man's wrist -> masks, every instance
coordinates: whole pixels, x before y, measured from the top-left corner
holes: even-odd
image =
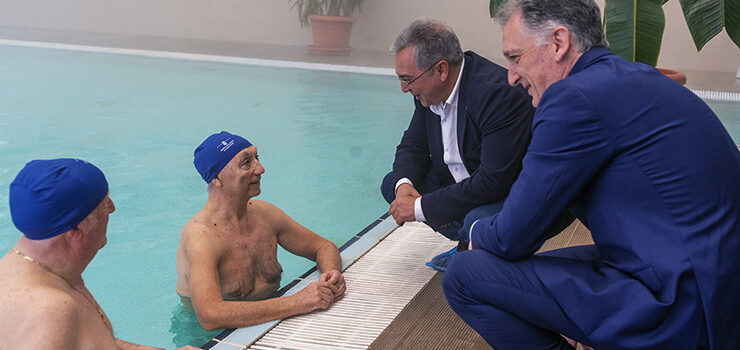
[[[414,206],[414,212],[415,220],[419,222],[425,222],[426,220],[422,209],[421,202],[422,197],[418,197],[415,199]]]
[[[408,184],[412,186],[413,188],[413,184],[409,178],[402,178],[398,180],[395,186],[394,193],[394,194],[397,193],[399,187],[404,184]]]

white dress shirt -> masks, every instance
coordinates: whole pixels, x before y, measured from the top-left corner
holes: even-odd
[[[459,182],[470,177],[468,172],[464,165],[458,144],[457,129],[457,112],[459,91],[459,87],[464,67],[464,58],[456,82],[450,95],[447,100],[436,105],[432,105],[429,107],[431,111],[439,116],[442,134],[443,159],[449,170],[456,182]],[[416,221],[422,222],[426,221],[421,205],[421,196],[415,200],[414,207],[414,213]],[[407,178],[402,178],[396,184],[395,189],[405,183],[414,184]]]

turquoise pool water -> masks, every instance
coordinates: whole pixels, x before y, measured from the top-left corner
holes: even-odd
[[[118,337],[142,344],[173,348],[170,319],[179,301],[175,294],[175,254],[182,225],[205,203],[206,187],[192,165],[192,151],[210,133],[226,130],[245,136],[257,146],[266,172],[262,179],[262,194],[258,197],[280,207],[299,222],[340,245],[388,209],[378,190],[382,178],[390,169],[395,147],[412,113],[411,96],[402,94],[394,77],[169,60],[149,58],[0,46],[0,253],[10,249],[20,235],[10,221],[8,206],[8,185],[26,162],[36,158],[77,157],[93,162],[104,171],[110,184],[110,195],[118,209],[110,218],[107,243],[83,275],[89,287],[111,319]],[[284,269],[284,283],[306,271],[312,263],[281,251],[279,257]]]
[[[730,134],[736,144],[740,144],[740,101],[730,101],[706,100],[706,102],[718,116],[721,121]]]
[[[182,225],[202,206],[206,198],[206,187],[192,166],[192,150],[210,133],[225,130],[241,134],[258,146],[265,171],[260,198],[274,203],[304,225],[340,245],[388,209],[377,190],[382,177],[390,169],[393,153],[413,109],[410,96],[401,94],[395,77],[233,65],[0,46],[0,204],[0,253],[12,248],[20,234],[13,228],[8,209],[8,185],[26,161],[37,158],[78,157],[95,163],[106,173],[117,208],[109,223],[108,243],[85,272],[86,283],[111,318],[117,337],[139,343],[169,348],[174,347],[170,321],[179,302],[175,294],[175,253]],[[740,102],[708,101],[736,142],[740,142]],[[280,251],[279,257],[284,269],[284,283],[311,267],[311,263]]]

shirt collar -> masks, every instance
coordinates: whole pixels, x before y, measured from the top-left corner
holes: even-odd
[[[459,92],[459,88],[462,77],[463,69],[464,69],[465,59],[463,58],[456,82],[454,87],[452,91],[446,101],[439,103],[440,104],[430,106],[430,109],[437,114],[444,117],[443,113],[436,113],[436,111],[443,111],[447,106],[456,105],[458,100]]]

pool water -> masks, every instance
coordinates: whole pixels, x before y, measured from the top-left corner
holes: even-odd
[[[226,130],[243,135],[258,147],[265,170],[260,198],[278,206],[303,225],[340,245],[388,209],[379,192],[380,179],[390,170],[395,147],[409,121],[413,106],[410,95],[402,95],[395,77],[223,64],[0,46],[0,174],[0,253],[10,249],[20,235],[11,223],[8,207],[8,185],[27,161],[40,158],[75,157],[91,161],[104,171],[110,184],[110,194],[118,209],[110,218],[107,243],[83,275],[87,284],[113,322],[117,337],[137,343],[168,348],[188,342],[187,322],[171,323],[171,319],[183,319],[175,291],[175,255],[181,227],[206,202],[206,186],[192,166],[192,151],[210,133]],[[740,102],[708,101],[736,142],[740,142]],[[279,258],[284,270],[284,284],[307,270],[313,263],[280,250]],[[201,340],[190,340],[190,345],[202,345]]]
[[[740,145],[740,101],[705,100],[706,102],[719,118],[722,123],[728,131],[735,143]]]
[[[139,57],[0,46],[0,163],[0,253],[12,248],[20,235],[11,222],[8,207],[8,185],[27,161],[40,158],[75,157],[92,162],[105,172],[117,210],[110,217],[107,243],[83,274],[88,287],[109,316],[119,339],[172,349],[177,331],[170,332],[170,320],[177,311],[175,255],[182,225],[206,203],[206,186],[192,165],[193,150],[209,134],[223,130],[243,135],[257,146],[265,170],[260,198],[278,206],[300,223],[340,245],[388,210],[378,190],[383,176],[390,170],[395,148],[412,114],[411,96],[402,94],[395,77],[170,60]],[[280,250],[284,284],[307,270],[313,263]]]

